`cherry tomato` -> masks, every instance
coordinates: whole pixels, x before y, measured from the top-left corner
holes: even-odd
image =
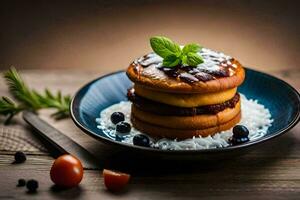
[[[122,190],[128,183],[131,175],[123,173],[109,170],[105,169],[103,171],[104,183],[107,189],[111,191],[116,192]]]
[[[61,187],[73,187],[78,185],[81,181],[83,177],[83,168],[81,162],[75,157],[71,155],[67,154],[59,157],[55,160],[52,166],[50,173],[51,180],[57,185]]]

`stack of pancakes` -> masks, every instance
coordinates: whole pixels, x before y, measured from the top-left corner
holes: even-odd
[[[167,67],[162,66],[162,58],[154,53],[151,53],[136,60],[128,67],[127,72],[128,77],[134,82],[134,87],[128,90],[128,98],[133,102],[132,107],[131,120],[135,128],[154,137],[160,138],[164,137],[169,138],[185,139],[195,136],[207,136],[229,129],[239,122],[241,117],[241,106],[240,97],[237,91],[237,87],[243,82],[245,75],[244,70],[240,63],[235,59],[218,52],[203,48],[199,53],[203,58],[204,62],[196,67],[185,66]]]

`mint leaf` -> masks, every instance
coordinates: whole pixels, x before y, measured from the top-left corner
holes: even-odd
[[[173,67],[179,65],[181,63],[181,59],[174,54],[172,54],[168,55],[165,59],[164,57],[163,63],[163,66],[168,67]]]
[[[182,63],[184,65],[188,65],[187,60],[187,55],[183,54],[181,57]]]
[[[155,36],[150,38],[150,43],[152,48],[154,52],[163,58],[163,66],[168,67],[173,67],[180,64],[186,65],[194,67],[203,62],[203,58],[198,53],[202,47],[200,45],[196,44],[189,44],[185,45],[183,49],[181,50],[180,46],[169,39],[165,37],[161,36]]]
[[[168,56],[173,54],[178,56],[178,58],[181,54],[181,49],[179,45],[175,43],[171,40],[165,37],[160,36],[150,37],[150,43],[152,48],[154,52],[163,58],[165,58]]]
[[[200,45],[196,44],[187,44],[187,46],[186,44],[182,50],[183,54],[187,54],[186,55],[190,52],[196,53],[201,49]]]
[[[187,55],[187,57],[186,64],[190,66],[197,66],[197,65],[202,63],[204,62],[202,58],[199,54],[191,52],[190,51]]]

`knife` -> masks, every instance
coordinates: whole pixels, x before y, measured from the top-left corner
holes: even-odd
[[[35,114],[32,112],[28,111],[24,111],[23,114],[23,119],[36,130],[36,133],[49,143],[55,150],[57,150],[63,154],[69,154],[73,155],[79,159],[83,165],[84,169],[100,169],[99,163],[97,159],[89,152],[77,143],[67,136],[62,133],[58,130],[50,125]]]

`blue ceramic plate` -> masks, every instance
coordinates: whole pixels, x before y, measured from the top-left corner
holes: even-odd
[[[133,84],[127,77],[124,71],[115,72],[99,78],[83,86],[76,94],[73,99],[70,107],[72,118],[76,125],[86,133],[91,136],[101,141],[121,147],[131,150],[136,150],[144,152],[149,152],[157,154],[161,153],[174,154],[205,154],[215,152],[222,152],[229,151],[251,146],[265,141],[280,135],[286,132],[294,126],[296,125],[299,120],[300,106],[300,99],[299,94],[295,89],[285,82],[267,74],[249,69],[246,69],[246,78],[244,82],[239,88],[239,92],[243,93],[249,98],[255,99],[269,109],[274,120],[266,135],[262,138],[239,145],[222,148],[198,150],[180,150],[176,151],[164,150],[142,147],[126,144],[108,138],[101,130],[97,128],[97,124],[95,120],[101,111],[111,105],[128,99],[126,98],[127,89]]]

